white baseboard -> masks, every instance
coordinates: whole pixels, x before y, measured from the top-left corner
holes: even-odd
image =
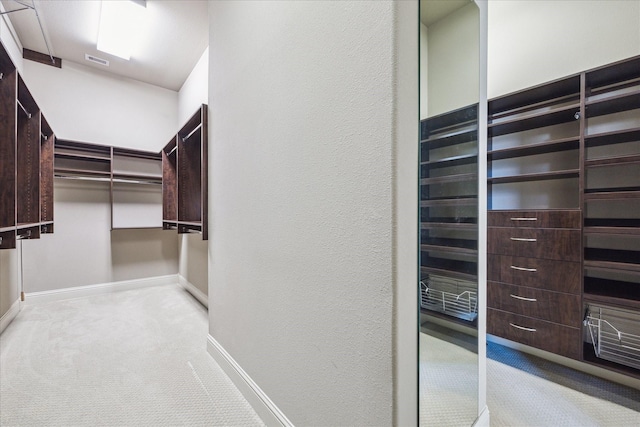
[[[192,295],[203,305],[208,308],[208,297],[199,289],[194,285],[187,280],[184,276],[178,274],[178,283],[186,290]]]
[[[474,423],[472,427],[489,427],[490,425],[490,414],[489,410],[487,406],[485,406],[479,416]]]
[[[9,324],[13,321],[18,314],[20,310],[20,300],[18,299],[13,303],[9,309],[0,319],[0,335],[4,331]]]
[[[207,344],[207,352],[214,358],[240,391],[262,420],[268,426],[278,426],[293,427],[293,425],[285,415],[269,398],[242,368],[211,335],[208,335]]]
[[[496,343],[512,349],[518,350],[567,367],[573,369],[614,382],[633,388],[640,390],[640,380],[617,372],[579,361],[515,342],[491,335],[487,333],[487,341]]]
[[[25,304],[37,304],[81,297],[91,296],[135,289],[173,284],[177,283],[177,275],[173,274],[172,275],[160,276],[138,279],[75,287],[65,288],[55,290],[25,293]]]

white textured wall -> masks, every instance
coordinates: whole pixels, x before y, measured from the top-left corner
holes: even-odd
[[[30,61],[24,61],[24,80],[58,138],[153,151],[159,151],[176,132],[177,112],[177,92],[103,72],[68,61],[64,61],[61,69]]]
[[[440,114],[478,102],[479,72],[479,29],[478,8],[475,3],[470,3],[431,25],[427,28],[428,58],[428,116],[434,116]]]
[[[208,104],[208,83],[209,61],[209,48],[207,47],[180,89],[178,93],[178,113],[177,128],[181,127],[194,113],[201,104]]]
[[[202,240],[202,236],[197,234],[183,234],[178,237],[179,252],[178,273],[205,295],[208,295],[208,242]],[[208,104],[209,49],[207,48],[178,93],[178,122],[176,130],[180,128],[193,114],[201,104]]]
[[[24,289],[27,293],[150,277],[177,273],[177,238],[174,232],[156,229],[146,230],[124,230],[110,231],[109,185],[105,183],[56,179],[54,191],[55,213],[55,233],[42,235],[40,239],[23,241]]]
[[[549,81],[632,56],[640,54],[640,0],[574,0],[570,1],[540,0],[521,0],[517,1],[489,1],[489,47],[488,96],[491,98]]]
[[[417,186],[418,57],[417,3],[373,1],[349,2],[253,2],[219,1],[210,3],[210,228],[213,238],[209,241],[210,283],[210,332],[295,425],[393,425],[394,399],[399,395],[393,374],[407,366],[414,378],[407,397],[415,418],[415,341],[417,320],[415,294],[417,263]],[[395,68],[395,28],[409,28],[409,68]],[[407,87],[393,85],[404,76],[409,88],[409,126],[394,127],[395,119],[408,112],[396,104],[396,89],[406,91]],[[412,295],[408,308],[410,323],[396,325],[396,302],[406,294]],[[410,357],[402,359],[395,351],[403,345],[393,329],[407,326]],[[398,199],[411,199],[404,219],[398,220]],[[398,135],[408,135],[409,147],[399,150]],[[414,12],[400,16],[393,13],[408,6]],[[401,248],[399,235],[406,237],[410,234]]]
[[[420,23],[420,69],[420,75],[419,79],[420,85],[420,120],[424,119],[428,117],[428,31],[426,26],[422,23]]]

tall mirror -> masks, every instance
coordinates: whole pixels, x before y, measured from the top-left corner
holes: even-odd
[[[472,426],[478,417],[478,308],[479,304],[478,273],[478,206],[479,183],[478,177],[479,59],[479,8],[472,0],[420,0],[420,105],[421,127],[420,156],[420,313],[419,356],[420,426]]]

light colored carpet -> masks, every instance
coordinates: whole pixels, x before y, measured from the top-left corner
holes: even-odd
[[[487,399],[492,427],[640,427],[640,391],[602,379],[493,343],[487,343]],[[474,391],[477,386],[476,354],[466,340],[461,340],[458,332],[443,333],[443,329],[423,328],[420,337],[420,426],[471,426],[477,413],[476,397]]]
[[[9,426],[260,426],[262,422],[231,381],[205,350],[208,325],[206,310],[179,286],[172,285],[109,294],[36,305],[27,305],[0,337],[0,425]]]
[[[477,354],[469,342],[462,339],[460,334],[432,324],[423,324],[422,331],[428,333],[420,333],[420,359],[419,376],[420,404],[419,409],[420,425],[424,427],[452,427],[469,426],[476,420],[478,412],[477,408],[478,368]]]

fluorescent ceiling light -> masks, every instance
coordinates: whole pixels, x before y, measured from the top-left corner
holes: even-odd
[[[98,36],[97,49],[103,52],[128,60],[130,59],[132,50],[137,44],[141,35],[145,16],[146,8],[144,2],[124,0],[103,0],[102,4]]]

